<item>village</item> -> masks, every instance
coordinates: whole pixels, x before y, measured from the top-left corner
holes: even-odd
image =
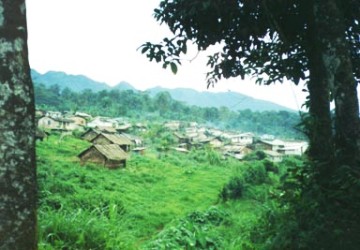
[[[80,138],[91,143],[91,146],[78,154],[81,163],[90,162],[101,165],[108,168],[113,168],[124,167],[131,154],[145,154],[146,150],[151,149],[153,145],[146,145],[141,135],[147,132],[150,125],[138,122],[132,123],[125,118],[100,117],[100,116],[93,117],[89,114],[82,112],[65,112],[36,110],[36,118],[38,127],[36,135],[37,139],[42,140],[52,133],[57,132],[61,134],[61,137],[72,134],[76,132]],[[285,157],[292,156],[302,156],[308,147],[307,141],[289,140],[281,140],[271,135],[256,135],[250,132],[227,131],[199,124],[196,122],[172,121],[166,121],[161,124],[164,131],[171,133],[177,140],[166,150],[174,151],[186,154],[191,150],[200,148],[209,147],[219,152],[223,158],[231,157],[241,161],[247,155],[256,151],[260,151],[264,152],[268,159],[273,162],[281,162]]]

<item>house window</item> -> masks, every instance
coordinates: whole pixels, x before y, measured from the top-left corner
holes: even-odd
[[[48,125],[52,124],[51,123],[50,119],[49,121],[48,119]]]

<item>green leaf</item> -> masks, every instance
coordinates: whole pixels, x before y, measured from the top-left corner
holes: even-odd
[[[184,54],[188,53],[187,52],[187,47],[186,43],[184,43],[181,49]]]
[[[173,62],[170,63],[170,64],[172,72],[174,73],[172,74],[176,74],[177,72],[177,65]]]
[[[148,46],[144,46],[142,50],[141,51],[142,55],[143,54],[150,48]]]

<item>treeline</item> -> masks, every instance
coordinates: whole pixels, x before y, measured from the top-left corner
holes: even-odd
[[[151,119],[152,121],[157,120],[173,119],[187,121],[195,121],[199,123],[212,125],[221,128],[231,130],[233,129],[261,134],[270,134],[276,136],[295,138],[304,138],[303,134],[296,128],[300,122],[300,118],[299,114],[285,111],[274,111],[254,112],[248,109],[246,110],[233,111],[224,106],[223,108],[190,106],[173,99],[168,92],[161,92],[152,98],[148,92],[128,90],[121,91],[115,90],[94,92],[90,90],[85,90],[79,93],[71,91],[69,88],[61,89],[58,85],[54,85],[47,87],[42,84],[35,84],[35,101],[38,108],[47,110],[70,111],[78,111],[90,113],[94,116],[127,117],[131,119],[143,121]]]

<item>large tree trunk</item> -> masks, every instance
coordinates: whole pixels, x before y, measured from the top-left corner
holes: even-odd
[[[315,22],[317,28],[316,32],[320,42],[321,53],[322,59],[319,66],[326,69],[326,80],[331,88],[332,95],[335,101],[335,155],[338,166],[345,165],[356,168],[359,155],[358,144],[360,132],[359,110],[359,106],[357,94],[357,84],[354,77],[349,49],[349,45],[345,37],[345,31],[344,18],[337,0],[315,0],[314,8]]]
[[[33,89],[30,74],[30,69],[28,61],[26,15],[25,8],[25,0],[0,0],[0,249],[37,249],[36,230],[36,183],[35,160],[35,144],[34,140],[35,130]]]
[[[330,173],[329,169],[333,169],[334,163],[334,146],[331,114],[330,109],[330,90],[328,81],[326,81],[326,67],[322,64],[321,49],[321,42],[317,34],[317,26],[316,26],[314,13],[310,11],[308,21],[308,31],[307,38],[308,44],[307,53],[309,64],[310,77],[307,85],[309,92],[309,114],[310,116],[307,122],[310,145],[308,154],[311,160],[317,163],[318,172],[321,176],[323,173]]]

